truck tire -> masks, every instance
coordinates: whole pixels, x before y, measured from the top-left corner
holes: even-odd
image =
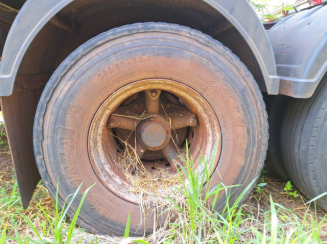
[[[179,149],[181,153],[185,148],[185,139],[188,140],[190,153],[197,165],[202,155],[213,158],[215,167],[212,176],[211,188],[221,182],[227,185],[242,185],[232,189],[230,202],[234,201],[247,186],[259,176],[265,159],[268,141],[268,127],[266,111],[261,92],[249,71],[227,48],[212,38],[194,30],[176,25],[163,23],[145,23],[125,26],[108,31],[88,41],[72,53],[57,69],[46,86],[38,106],[34,126],[34,148],[38,167],[44,182],[53,198],[59,183],[59,199],[60,205],[83,181],[83,190],[96,183],[87,196],[78,220],[79,225],[94,233],[102,233],[120,236],[124,234],[127,217],[131,214],[131,235],[141,235],[152,232],[154,223],[153,213],[149,211],[145,218],[141,213],[139,196],[129,190],[130,183],[117,167],[116,163],[120,155],[128,150],[121,142],[127,142],[132,146],[142,165],[150,170],[158,170],[151,164],[160,161],[156,166],[170,174],[176,174],[175,164]],[[215,207],[218,211],[226,204],[222,193]],[[67,214],[72,217],[81,196],[78,197]],[[211,155],[218,141],[218,155]],[[162,226],[164,218],[157,220],[157,226]],[[167,127],[166,114],[172,123]],[[148,115],[143,119],[139,116],[144,115],[145,110]],[[176,144],[172,145],[173,138]]]
[[[309,198],[313,198],[327,191],[327,180],[326,176],[327,168],[327,77],[325,77],[314,94],[310,99],[292,99],[289,104],[283,121],[281,143],[283,159],[289,175],[296,186]],[[317,201],[322,208],[327,211],[327,198],[325,197]]]
[[[264,99],[266,103],[267,111],[268,115],[269,131],[269,139],[267,155],[266,163],[269,165],[274,173],[279,176],[282,180],[286,181],[290,180],[285,166],[282,157],[281,147],[280,146],[281,130],[283,118],[290,98],[282,95],[276,96],[269,96],[267,95]]]

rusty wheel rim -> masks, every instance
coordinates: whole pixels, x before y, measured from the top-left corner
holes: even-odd
[[[211,156],[218,141],[218,148],[214,160],[213,170],[218,165],[221,149],[221,142],[220,138],[221,130],[217,116],[206,99],[193,89],[179,82],[169,80],[157,79],[137,81],[121,88],[109,96],[96,113],[89,130],[88,147],[89,156],[92,167],[101,182],[111,191],[123,199],[132,203],[139,204],[139,196],[129,191],[127,186],[129,183],[123,173],[119,171],[116,165],[123,150],[127,150],[131,147],[146,169],[150,171],[157,170],[153,166],[164,168],[171,174],[175,174],[179,165],[183,164],[179,156],[185,151],[187,139],[189,150],[189,154],[194,160],[194,164],[197,169],[203,172],[203,168],[198,167],[198,163],[201,157],[212,160]]]

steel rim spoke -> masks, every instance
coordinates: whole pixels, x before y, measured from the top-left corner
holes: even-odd
[[[179,155],[178,149],[177,148],[171,140],[168,145],[165,148],[161,149],[162,152],[166,159],[170,164],[174,172],[178,171],[177,170],[177,165],[182,163],[182,162],[178,155]]]
[[[161,90],[148,90],[146,91],[145,92],[145,102],[147,114],[152,115],[158,115],[160,110],[160,98]]]
[[[132,131],[134,130],[138,122],[138,120],[134,118],[129,117],[122,115],[111,115],[108,124],[109,129],[110,128],[117,128],[124,129]]]
[[[198,125],[198,121],[196,116],[195,114],[190,112],[190,111],[185,110],[183,111],[178,111],[174,113],[169,116],[171,121],[171,127],[175,130],[187,127],[194,127]]]

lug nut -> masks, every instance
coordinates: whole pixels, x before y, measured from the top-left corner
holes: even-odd
[[[117,127],[117,123],[116,119],[113,119],[113,118],[109,120],[109,127],[110,127],[112,128]]]
[[[152,91],[151,94],[152,97],[156,97],[157,93],[156,91]]]
[[[189,122],[190,125],[193,126],[197,125],[197,120],[194,118],[192,118]]]

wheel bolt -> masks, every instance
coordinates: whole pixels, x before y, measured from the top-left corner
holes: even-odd
[[[118,123],[117,120],[113,118],[109,120],[109,127],[114,128],[115,126],[116,128]]]
[[[197,120],[194,118],[192,118],[189,122],[189,123],[191,126],[195,126],[197,124]]]
[[[156,91],[152,91],[151,94],[152,97],[156,97],[157,93]]]

